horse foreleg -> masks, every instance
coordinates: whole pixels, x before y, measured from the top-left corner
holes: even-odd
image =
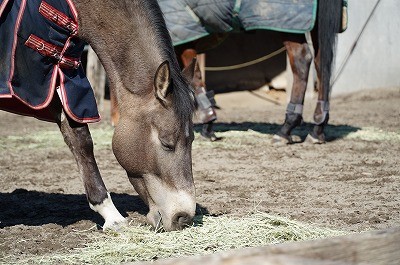
[[[286,110],[285,122],[273,139],[274,143],[293,143],[291,135],[291,131],[302,122],[303,107],[305,94],[307,86],[308,76],[313,56],[304,35],[291,34],[293,35],[286,34],[288,35],[284,35],[284,42],[293,74],[293,81],[290,100]]]
[[[90,208],[99,213],[104,218],[105,222],[102,230],[111,229],[115,230],[126,225],[126,220],[119,212],[114,205],[102,179],[93,152],[93,142],[87,124],[80,124],[71,120],[62,114],[58,125],[66,143],[73,154],[77,163],[78,167],[84,186],[88,202],[89,202]]]

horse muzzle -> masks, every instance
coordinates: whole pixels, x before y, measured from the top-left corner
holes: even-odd
[[[162,228],[166,231],[180,230],[184,228],[192,225],[196,207],[195,194],[195,189],[193,184],[182,187],[172,187],[154,175],[150,174],[145,174],[141,179],[130,179],[135,188],[149,207],[149,212],[147,215],[147,221],[157,230]]]
[[[153,211],[150,211],[147,216],[147,219],[149,223],[150,224],[154,227],[156,231],[163,231],[161,230],[170,231],[181,230],[185,228],[189,227],[193,224],[193,220],[194,214],[192,214],[184,212],[180,212],[175,214],[170,219],[168,216],[164,215],[164,216],[158,211],[154,213]]]

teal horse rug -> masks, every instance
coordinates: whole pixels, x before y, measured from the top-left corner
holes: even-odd
[[[312,30],[315,24],[317,9],[317,0],[210,0],[158,0],[165,17],[166,22],[174,45],[178,45],[192,41],[206,36],[212,33],[222,33],[234,31],[262,29],[293,33],[304,33]]]
[[[100,120],[93,91],[84,73],[80,60],[85,44],[75,37],[79,29],[77,18],[77,12],[71,0],[0,0],[0,109],[24,115],[34,116],[42,120],[55,121],[48,108],[56,92],[62,103],[64,110],[69,117],[80,123],[94,122]]]

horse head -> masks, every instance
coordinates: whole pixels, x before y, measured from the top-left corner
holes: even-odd
[[[161,223],[166,231],[181,229],[191,224],[195,213],[195,190],[192,173],[191,145],[194,138],[192,122],[193,100],[192,92],[187,82],[182,78],[182,74],[172,68],[168,61],[163,61],[155,72],[153,86],[148,92],[140,96],[140,101],[132,92],[120,96],[124,98],[130,97],[129,106],[126,100],[119,101],[119,106],[121,110],[121,115],[113,137],[113,151],[121,166],[126,170],[130,181],[139,195],[148,206],[149,210],[147,217],[149,223],[157,228]],[[189,74],[193,71],[184,71]]]

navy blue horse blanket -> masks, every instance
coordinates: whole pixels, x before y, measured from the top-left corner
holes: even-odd
[[[80,60],[85,44],[75,37],[79,29],[76,10],[71,0],[0,0],[0,109],[51,121],[55,119],[48,109],[53,97],[57,93],[68,116],[80,123],[94,122],[100,120],[93,91],[84,73]]]

